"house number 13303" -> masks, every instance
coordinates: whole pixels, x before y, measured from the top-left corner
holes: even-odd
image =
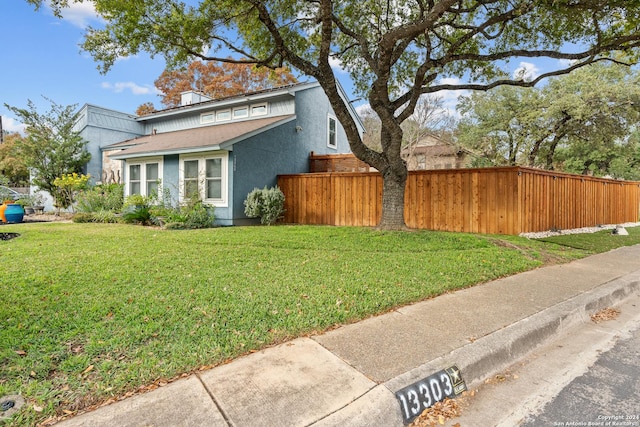
[[[396,396],[400,404],[404,424],[406,425],[410,423],[422,412],[437,402],[449,397],[454,397],[466,390],[466,386],[459,370],[456,366],[452,366],[429,376],[396,392]]]

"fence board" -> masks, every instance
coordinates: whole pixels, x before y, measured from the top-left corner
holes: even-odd
[[[422,171],[409,172],[405,196],[405,221],[410,228],[497,234],[514,234],[555,229],[567,229],[638,221],[640,210],[640,182],[618,181],[518,167]],[[278,184],[285,195],[285,223],[367,226],[375,226],[380,222],[382,207],[382,179],[378,172],[370,173],[321,173],[278,176]]]

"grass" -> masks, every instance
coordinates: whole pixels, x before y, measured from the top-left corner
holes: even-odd
[[[362,228],[291,226],[263,227],[236,227],[186,231],[169,231],[119,224],[49,224],[2,225],[0,232],[19,232],[20,238],[0,242],[0,293],[0,395],[21,394],[30,403],[4,425],[35,425],[158,384],[205,367],[214,366],[251,351],[298,336],[316,333],[440,294],[540,266],[547,262],[565,262],[600,250],[587,242],[595,241],[597,246],[608,240],[606,235],[565,236],[540,242],[517,237],[434,232],[385,232]],[[640,243],[640,234],[629,228],[629,238],[611,237],[611,244]]]
[[[631,227],[627,229],[629,236],[622,236],[614,235],[609,231],[603,231],[591,234],[581,234],[557,236],[545,238],[540,240],[545,242],[563,245],[563,246],[586,251],[590,253],[594,253],[605,252],[623,246],[628,246],[640,244],[640,227]]]

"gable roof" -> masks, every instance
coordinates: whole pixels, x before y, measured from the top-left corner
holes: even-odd
[[[213,126],[206,126],[171,132],[160,133],[146,136],[110,145],[105,149],[110,151],[121,147],[121,151],[109,155],[110,159],[119,160],[140,157],[175,154],[191,153],[229,149],[233,144],[260,133],[296,119],[294,115],[290,115],[243,121]]]

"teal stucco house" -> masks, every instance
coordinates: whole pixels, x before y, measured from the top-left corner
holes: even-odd
[[[248,193],[255,188],[276,186],[278,174],[309,173],[309,157],[311,152],[318,154],[334,154],[351,153],[343,128],[337,120],[327,98],[319,84],[314,82],[296,84],[220,99],[212,99],[195,92],[183,92],[180,106],[139,117],[91,105],[85,105],[81,110],[77,128],[88,143],[87,148],[93,156],[86,169],[96,181],[125,183],[125,196],[133,194],[149,195],[161,189],[171,192],[172,200],[181,201],[189,194],[196,193],[205,203],[215,207],[216,222],[220,225],[240,225],[254,222],[244,215],[244,201]],[[363,133],[363,128],[355,111],[342,91],[344,100]]]

